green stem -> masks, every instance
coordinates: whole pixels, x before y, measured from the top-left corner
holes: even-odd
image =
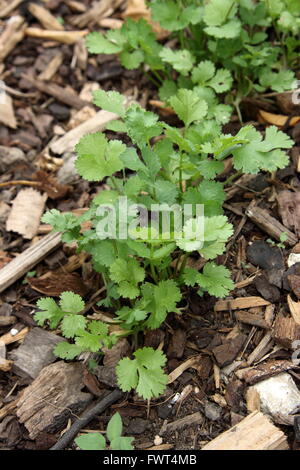
[[[223,184],[225,186],[229,184],[236,179],[241,176],[243,172],[240,170],[238,170],[238,171],[234,173],[227,178]]]
[[[181,264],[180,271],[179,269],[178,277],[180,277],[184,270],[186,266],[187,261],[189,256],[189,253],[185,253]]]

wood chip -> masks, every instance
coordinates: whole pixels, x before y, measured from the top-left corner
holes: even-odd
[[[14,111],[13,102],[12,98],[7,94],[2,94],[2,93],[0,89],[0,103],[1,109],[0,118],[0,122],[6,126],[11,127],[9,128],[16,129],[17,127],[17,123]]]
[[[265,355],[272,347],[273,341],[272,336],[272,332],[268,331],[256,347],[248,357],[246,362],[250,365],[251,365]]]
[[[85,106],[90,105],[90,103],[79,98],[75,91],[70,91],[69,88],[64,88],[54,83],[50,83],[40,80],[35,77],[27,75],[22,76],[30,82],[40,91],[54,97],[59,101],[64,103],[71,107],[79,110],[80,109]]]
[[[17,196],[13,201],[12,209],[8,217],[6,224],[6,230],[16,232],[20,234],[27,239],[32,239],[37,234],[41,217],[44,211],[45,203],[47,198],[47,194],[42,194],[32,188],[28,188],[20,191]]]
[[[44,367],[52,363],[57,359],[53,352],[54,347],[63,340],[62,338],[41,328],[35,327],[26,336],[22,344],[10,353],[9,358],[14,361],[13,372],[22,377],[30,377],[35,379],[43,368]]]
[[[288,295],[287,298],[287,300],[290,312],[295,322],[299,325],[300,325],[300,301],[297,302],[293,301],[290,295]]]
[[[91,25],[97,22],[101,19],[111,15],[114,11],[116,9],[123,3],[123,0],[100,0],[93,3],[93,4],[86,12],[81,15],[79,15],[73,20],[73,24],[81,28],[87,25]]]
[[[240,369],[234,373],[239,379],[243,380],[250,385],[252,385],[268,378],[272,377],[281,373],[298,367],[290,361],[286,360],[271,360],[266,363],[257,365],[258,366]]]
[[[8,1],[4,1],[7,5],[3,7],[2,6],[1,4],[0,18],[3,18],[7,16],[23,2],[23,0],[13,0],[9,2]]]
[[[68,419],[75,413],[80,413],[92,399],[92,395],[81,391],[84,386],[82,378],[83,372],[83,366],[81,363],[69,364],[63,361],[59,361],[44,368],[32,384],[25,389],[22,396],[17,405],[17,415],[21,423],[23,423],[29,432],[30,439],[34,439],[40,432],[48,432],[53,433],[59,430],[63,429]]]
[[[285,243],[291,246],[295,245],[299,241],[295,234],[268,213],[269,212],[257,206],[254,207],[246,210],[246,214],[254,224],[255,224],[274,239],[280,241],[280,238],[284,232],[287,237]]]
[[[52,79],[63,62],[63,56],[62,52],[58,52],[52,59],[44,70],[38,77],[38,79],[44,81],[48,81]]]
[[[0,270],[0,292],[2,292],[34,267],[39,262],[52,251],[60,246],[61,242],[61,233],[51,233],[44,237],[38,242],[24,251],[23,253],[19,255]]]
[[[236,311],[235,314],[237,321],[247,324],[255,326],[261,328],[268,329],[271,327],[267,323],[263,317],[263,313],[259,314],[253,314],[249,312],[240,311]]]
[[[233,299],[221,300],[217,301],[214,307],[215,312],[222,311],[226,311],[242,309],[247,309],[247,308],[263,306],[270,305],[270,302],[260,297],[254,296],[252,297],[244,297]]]
[[[203,423],[204,419],[200,412],[197,412],[190,415],[185,416],[185,417],[168,424],[165,422],[162,427],[159,433],[160,436],[163,436],[165,434],[172,433],[177,430],[181,430],[187,426],[197,425],[201,425]]]
[[[282,431],[272,424],[270,420],[264,415],[261,412],[255,411],[245,418],[239,423],[225,432],[203,447],[202,450],[287,450],[289,447],[286,436]]]
[[[293,348],[293,342],[299,340],[300,340],[300,325],[291,317],[277,317],[273,327],[273,336],[274,340],[284,347],[288,349]]]
[[[24,328],[19,332],[15,335],[12,335],[10,332],[5,334],[0,337],[0,342],[2,342],[6,345],[22,340],[23,340],[28,333],[29,332],[29,328],[27,327],[25,328]]]
[[[49,145],[52,152],[56,154],[61,155],[69,151],[73,151],[74,147],[83,136],[87,134],[103,130],[108,123],[119,118],[119,116],[113,113],[103,110],[101,110],[94,116],[81,124],[75,128],[68,132],[62,137],[56,141]]]
[[[74,44],[83,37],[87,35],[89,31],[88,30],[78,31],[66,31],[44,30],[38,28],[30,27],[25,29],[25,35],[38,38],[47,40],[51,40],[66,44]]]
[[[24,18],[20,16],[12,16],[8,21],[6,26],[3,32],[0,37],[0,64],[4,60],[11,51],[15,48],[16,44],[22,40],[24,36],[24,33],[26,26],[24,22]]]
[[[28,7],[27,7],[30,13],[36,18],[37,18],[44,28],[48,30],[53,30],[64,31],[64,27],[63,26],[47,9],[42,6],[35,3],[29,3]]]
[[[174,382],[184,371],[191,367],[197,369],[197,365],[198,366],[201,359],[201,356],[197,356],[191,358],[187,360],[171,372],[168,376],[168,384],[170,384]]]

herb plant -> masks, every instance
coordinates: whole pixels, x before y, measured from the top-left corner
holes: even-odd
[[[114,450],[133,450],[132,441],[133,443],[134,438],[130,437],[123,437],[122,434],[123,427],[121,417],[119,413],[115,413],[110,420],[107,427],[106,436],[108,441],[110,442],[109,449]],[[107,450],[107,445],[105,437],[100,433],[93,432],[88,434],[82,435],[75,439],[75,442],[81,450]]]
[[[148,329],[160,328],[169,313],[181,314],[188,287],[196,290],[201,297],[205,292],[222,299],[234,288],[229,269],[216,263],[216,258],[224,252],[227,241],[234,231],[223,212],[222,205],[225,199],[224,185],[215,179],[223,172],[225,158],[232,157],[233,167],[240,173],[256,173],[261,170],[274,171],[287,165],[288,158],[284,150],[292,146],[292,140],[274,126],[267,128],[264,138],[253,126],[244,126],[235,136],[222,134],[220,124],[210,114],[210,103],[196,90],[181,88],[169,100],[183,125],[181,129],[160,121],[157,115],[133,103],[126,108],[123,96],[116,92],[94,91],[94,103],[100,107],[120,115],[120,121],[111,123],[110,130],[127,134],[133,145],[127,146],[119,139],[108,140],[104,133],[98,132],[84,136],[76,146],[77,157],[76,166],[78,173],[88,181],[105,181],[110,189],[104,189],[95,196],[88,211],[80,217],[52,210],[44,215],[43,221],[52,225],[54,230],[63,233],[63,242],[77,242],[78,250],[90,253],[95,271],[101,274],[107,295],[99,304],[105,307],[114,307],[115,322],[121,330],[119,334],[111,333],[105,322],[89,321],[80,313],[86,306],[78,295],[68,292],[62,294],[58,306],[53,299],[42,299],[37,303],[40,310],[35,317],[40,325],[47,321],[52,329],[60,327],[63,335],[74,343],[63,342],[56,345],[55,354],[66,359],[72,359],[84,351],[98,352],[103,346],[111,348],[120,336],[135,335]],[[163,370],[166,359],[163,353],[149,348],[136,350],[133,360],[126,358],[121,360],[116,369],[119,386],[124,391],[135,389],[145,400],[162,394],[168,380]],[[204,205],[204,218],[192,210],[179,232],[171,215],[168,234],[158,214],[176,206],[180,216],[186,204],[193,208],[198,204]],[[140,206],[152,211],[153,204],[156,224],[149,228],[141,216]],[[194,268],[192,260],[202,257],[202,270]],[[83,232],[80,225],[87,220],[90,228]],[[124,210],[123,199],[130,203],[131,211]],[[204,232],[201,240],[197,235],[201,227],[204,222]],[[125,228],[126,236],[119,236]]]
[[[239,105],[242,99],[250,93],[260,92],[270,89],[276,92],[281,92],[292,89],[296,77],[290,68],[297,65],[299,58],[299,47],[300,13],[298,0],[263,0],[259,2],[251,0],[184,0],[180,2],[173,0],[154,0],[149,3],[153,20],[157,22],[177,40],[180,47],[175,50],[163,45],[157,40],[149,24],[143,19],[136,21],[128,19],[120,30],[109,31],[106,35],[94,31],[87,37],[87,46],[90,53],[118,54],[121,64],[128,69],[134,69],[143,64],[151,71],[151,79],[157,83],[161,99],[168,103],[171,96],[175,95],[179,88],[196,89],[200,97],[205,97],[210,105],[209,113],[221,123],[228,122],[230,115],[229,103],[235,106],[241,119]],[[233,79],[233,91],[228,93],[227,106],[218,102],[217,94],[231,91]],[[268,31],[272,25],[277,36],[271,38]]]

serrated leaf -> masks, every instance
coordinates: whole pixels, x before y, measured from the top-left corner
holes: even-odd
[[[114,42],[108,39],[102,34],[98,32],[92,32],[87,36],[86,41],[86,47],[90,53],[101,54],[114,54],[118,53],[122,51],[122,45]]]
[[[81,315],[71,314],[73,315],[66,315],[63,319],[61,325],[63,335],[67,338],[74,338],[78,331],[83,330],[86,326],[87,322],[86,318]]]
[[[116,114],[121,117],[125,117],[125,110],[124,103],[125,99],[123,95],[115,91],[96,90],[92,92],[93,98],[93,103],[101,108],[105,110]]]
[[[231,74],[228,70],[224,69],[219,69],[216,73],[216,74],[208,83],[215,91],[217,93],[222,93],[229,90],[231,88],[232,82],[232,78]]]
[[[234,284],[230,277],[230,271],[224,266],[219,266],[213,263],[206,263],[203,269],[203,273],[201,274],[199,273],[197,277],[197,282],[202,289],[206,290],[209,294],[214,296],[220,298],[226,297],[233,288],[234,290]]]
[[[133,388],[135,388],[138,394],[145,399],[150,399],[159,396],[165,389],[168,378],[163,372],[162,368],[166,361],[166,358],[161,351],[156,351],[148,347],[138,350],[134,353],[135,359],[131,360],[128,358],[122,359],[118,364],[116,369],[118,384],[123,391],[129,391]]]
[[[177,95],[170,98],[170,104],[178,116],[185,124],[188,127],[192,122],[202,120],[207,113],[208,107],[206,102],[198,96],[196,91],[184,89],[180,89],[177,94]]]
[[[102,133],[95,133],[93,134],[89,134],[82,138],[75,148],[76,152],[78,156],[75,165],[78,172],[81,176],[89,181],[100,181],[106,177],[112,175],[123,168],[123,163],[120,158],[120,155],[125,151],[126,147],[122,142],[115,140],[108,142]]]
[[[77,356],[82,353],[83,349],[80,347],[74,344],[70,344],[66,342],[59,342],[55,347],[53,353],[58,357],[63,358],[61,359],[71,360],[75,358]]]
[[[59,303],[61,308],[64,312],[72,313],[75,314],[80,312],[84,309],[85,305],[85,304],[83,300],[80,295],[74,293],[69,291],[66,291],[61,294]]]
[[[166,47],[160,52],[160,56],[163,61],[173,66],[174,69],[186,76],[192,68],[195,61],[195,59],[189,51],[184,49],[175,51]]]

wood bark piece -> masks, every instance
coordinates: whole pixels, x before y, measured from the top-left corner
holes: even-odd
[[[26,388],[17,406],[17,415],[21,423],[23,423],[29,432],[29,436],[33,439],[41,432],[48,432],[53,433],[63,428],[69,418],[73,415],[81,412],[92,399],[92,395],[81,391],[84,386],[82,379],[83,371],[83,365],[80,363],[68,364],[63,361],[59,361],[44,368],[31,385]]]
[[[255,307],[265,306],[270,305],[270,302],[260,297],[252,296],[254,297],[244,297],[233,299],[221,300],[217,301],[214,307],[215,312],[222,311],[227,311],[241,309],[245,309]]]
[[[4,60],[9,53],[13,50],[17,43],[23,39],[26,25],[24,23],[24,18],[20,15],[11,17],[7,23],[6,27],[0,37],[0,64]]]
[[[10,332],[5,334],[0,337],[0,343],[4,343],[5,345],[13,343],[18,341],[23,340],[29,331],[29,328],[27,327],[25,328],[24,328],[16,334],[14,335],[13,336]]]
[[[269,330],[256,347],[248,357],[246,362],[250,365],[251,365],[258,360],[267,352],[267,348],[271,348],[273,343],[272,334]]]
[[[86,26],[88,24],[92,24],[107,16],[110,16],[116,8],[117,8],[122,4],[124,0],[101,0],[94,3],[92,7],[88,9],[88,11],[79,16],[74,19],[73,24],[81,28]]]
[[[1,18],[3,18],[7,16],[22,3],[23,0],[12,0],[11,2],[7,2],[7,1],[1,3],[0,19]],[[3,7],[2,8],[2,3],[6,3],[7,5]]]
[[[2,100],[2,94],[3,90],[0,89],[1,107],[0,122],[6,126],[11,127],[9,128],[16,129],[17,127],[17,123],[14,111],[13,102],[12,98],[7,94],[4,95],[3,103]]]
[[[38,79],[43,81],[43,80],[47,81],[51,80],[63,62],[63,57],[64,57],[62,52],[60,52],[54,56],[45,69],[38,77]]]
[[[48,40],[55,41],[66,44],[73,44],[75,43],[88,34],[89,30],[77,31],[66,31],[44,30],[38,28],[30,27],[25,29],[25,35],[42,39]]]
[[[53,354],[53,350],[56,345],[63,340],[62,338],[41,328],[33,328],[25,338],[24,342],[20,345],[18,349],[14,350],[8,357],[14,361],[13,372],[21,377],[28,376],[35,379],[43,368],[56,360],[56,356]]]
[[[44,28],[50,30],[55,30],[64,31],[64,27],[63,26],[47,9],[42,6],[35,3],[29,3],[28,7],[27,7],[31,14],[36,18],[37,18]]]
[[[289,448],[286,436],[282,431],[272,424],[270,420],[264,415],[261,412],[255,411],[245,418],[239,423],[225,432],[203,447],[202,450],[286,450]]]
[[[253,208],[248,208],[245,213],[249,217],[251,221],[268,234],[273,238],[280,241],[280,237],[284,232],[287,237],[285,243],[291,246],[295,245],[298,241],[296,235],[289,230],[282,224],[278,220],[273,217],[265,210],[257,206]]]
[[[48,196],[37,191],[32,188],[20,190],[12,205],[12,209],[8,217],[6,224],[6,230],[16,232],[20,234],[27,239],[32,239],[37,234],[41,217],[44,211],[45,203]]]
[[[54,83],[47,83],[32,76],[25,75],[22,77],[30,82],[40,91],[56,98],[57,100],[62,102],[73,108],[80,109],[84,106],[91,105],[88,102],[80,99],[74,91],[74,93]]]
[[[236,319],[241,322],[247,324],[266,329],[269,329],[270,327],[262,316],[263,315],[257,314],[253,314],[249,312],[240,311],[236,311],[238,312],[235,312]]]
[[[299,325],[300,325],[300,301],[297,302],[293,301],[290,295],[288,295],[287,300],[290,312],[295,322]]]
[[[61,155],[66,152],[73,151],[75,146],[79,142],[80,138],[87,134],[103,130],[108,123],[119,118],[119,116],[113,113],[103,110],[101,110],[94,116],[68,132],[62,137],[56,141],[50,144],[50,150],[56,154]]]
[[[57,233],[50,233],[44,237],[38,242],[24,251],[23,253],[19,255],[0,270],[0,293],[29,271],[53,250],[59,247],[61,243],[61,234]]]
[[[239,379],[243,380],[250,385],[252,385],[261,381],[279,374],[286,371],[293,369],[297,369],[297,366],[290,361],[286,360],[271,360],[266,363],[258,365],[254,367],[249,367],[236,371],[235,374]]]
[[[203,423],[204,419],[200,412],[197,412],[190,415],[188,415],[171,423],[164,423],[159,433],[160,436],[167,434],[172,433],[177,430],[181,430],[187,426],[196,425],[200,425]]]
[[[300,325],[296,323],[292,317],[277,317],[277,318],[274,324],[273,331],[273,336],[274,340],[284,347],[289,349],[293,347],[293,342],[300,339]]]
[[[0,315],[0,327],[4,326],[8,326],[14,324],[16,321],[16,317],[12,315],[4,316],[6,315]]]

